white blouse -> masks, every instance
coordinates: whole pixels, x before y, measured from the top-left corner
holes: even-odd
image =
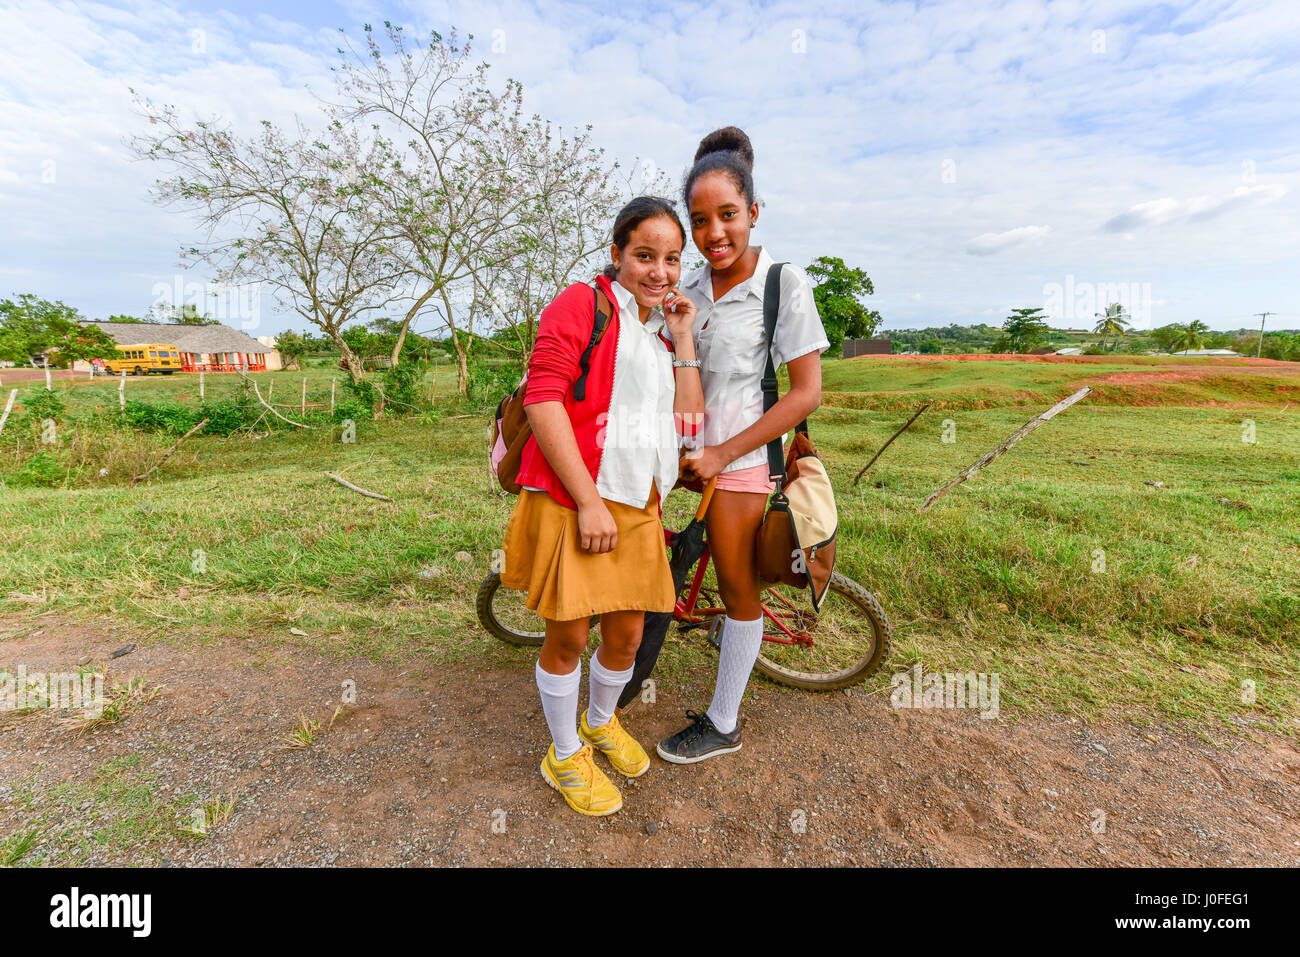
[[[666,332],[663,314],[657,306],[642,324],[634,294],[615,281],[611,285],[618,306],[618,338],[609,411],[598,418],[597,444],[603,449],[595,485],[602,498],[641,508],[647,506],[653,480],[663,500],[677,480],[679,442],[673,416],[675,385],[671,351],[657,333]]]
[[[753,276],[727,291],[715,304],[713,300],[711,267],[707,265],[689,274],[681,290],[695,302],[698,312],[693,329],[705,403],[705,419],[696,444],[703,446],[718,445],[757,422],[763,414],[762,380],[766,365],[763,302],[767,274],[774,261],[764,247],[758,247],[759,257]],[[771,352],[775,368],[812,351],[823,352],[830,346],[814,302],[811,283],[801,268],[788,263],[782,270],[781,298]],[[767,464],[766,446],[762,446],[730,463],[723,471],[728,472]]]

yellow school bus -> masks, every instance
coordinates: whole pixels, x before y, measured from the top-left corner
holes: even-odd
[[[116,345],[117,357],[105,359],[105,367],[111,374],[120,374],[124,371],[132,375],[145,375],[151,372],[159,372],[165,375],[169,375],[181,369],[181,361],[177,347],[169,344]]]

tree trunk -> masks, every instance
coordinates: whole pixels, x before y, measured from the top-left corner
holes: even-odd
[[[400,356],[409,327],[418,312],[433,295],[437,292],[439,287],[435,286],[429,289],[414,303],[405,316],[391,355],[391,362],[394,367],[398,364]]]
[[[445,286],[439,291],[444,305],[444,311],[457,359],[457,393],[463,397],[467,396],[468,372],[468,353],[471,342],[468,336],[463,342],[455,324],[453,309]],[[470,319],[470,330],[472,331],[473,312],[471,308]]]
[[[468,373],[467,352],[466,347],[457,334],[453,333],[452,339],[456,349],[458,366],[457,367],[457,393],[463,397],[467,396]]]
[[[354,385],[359,384],[364,377],[360,359],[353,351],[344,339],[339,335],[331,333],[336,343],[339,347]]]

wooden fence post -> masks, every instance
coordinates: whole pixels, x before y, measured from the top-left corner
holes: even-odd
[[[302,393],[300,409],[300,414],[305,416],[305,414],[307,383],[306,377],[304,377],[302,383]]]
[[[18,388],[13,388],[10,393],[6,406],[2,415],[0,415],[0,433],[2,433],[6,421],[14,404],[18,392]]]
[[[331,381],[330,407],[331,417],[334,413],[335,409],[335,396],[336,378]]]
[[[199,370],[199,377],[200,399],[205,400],[205,395],[204,370]]]
[[[125,397],[126,371],[124,367],[121,373],[118,390],[119,392],[119,405],[120,411],[124,411],[125,405]]]

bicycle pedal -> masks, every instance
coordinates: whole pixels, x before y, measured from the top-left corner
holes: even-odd
[[[714,647],[720,650],[721,646],[721,633],[724,617],[719,615],[713,617],[708,626],[707,639]]]

